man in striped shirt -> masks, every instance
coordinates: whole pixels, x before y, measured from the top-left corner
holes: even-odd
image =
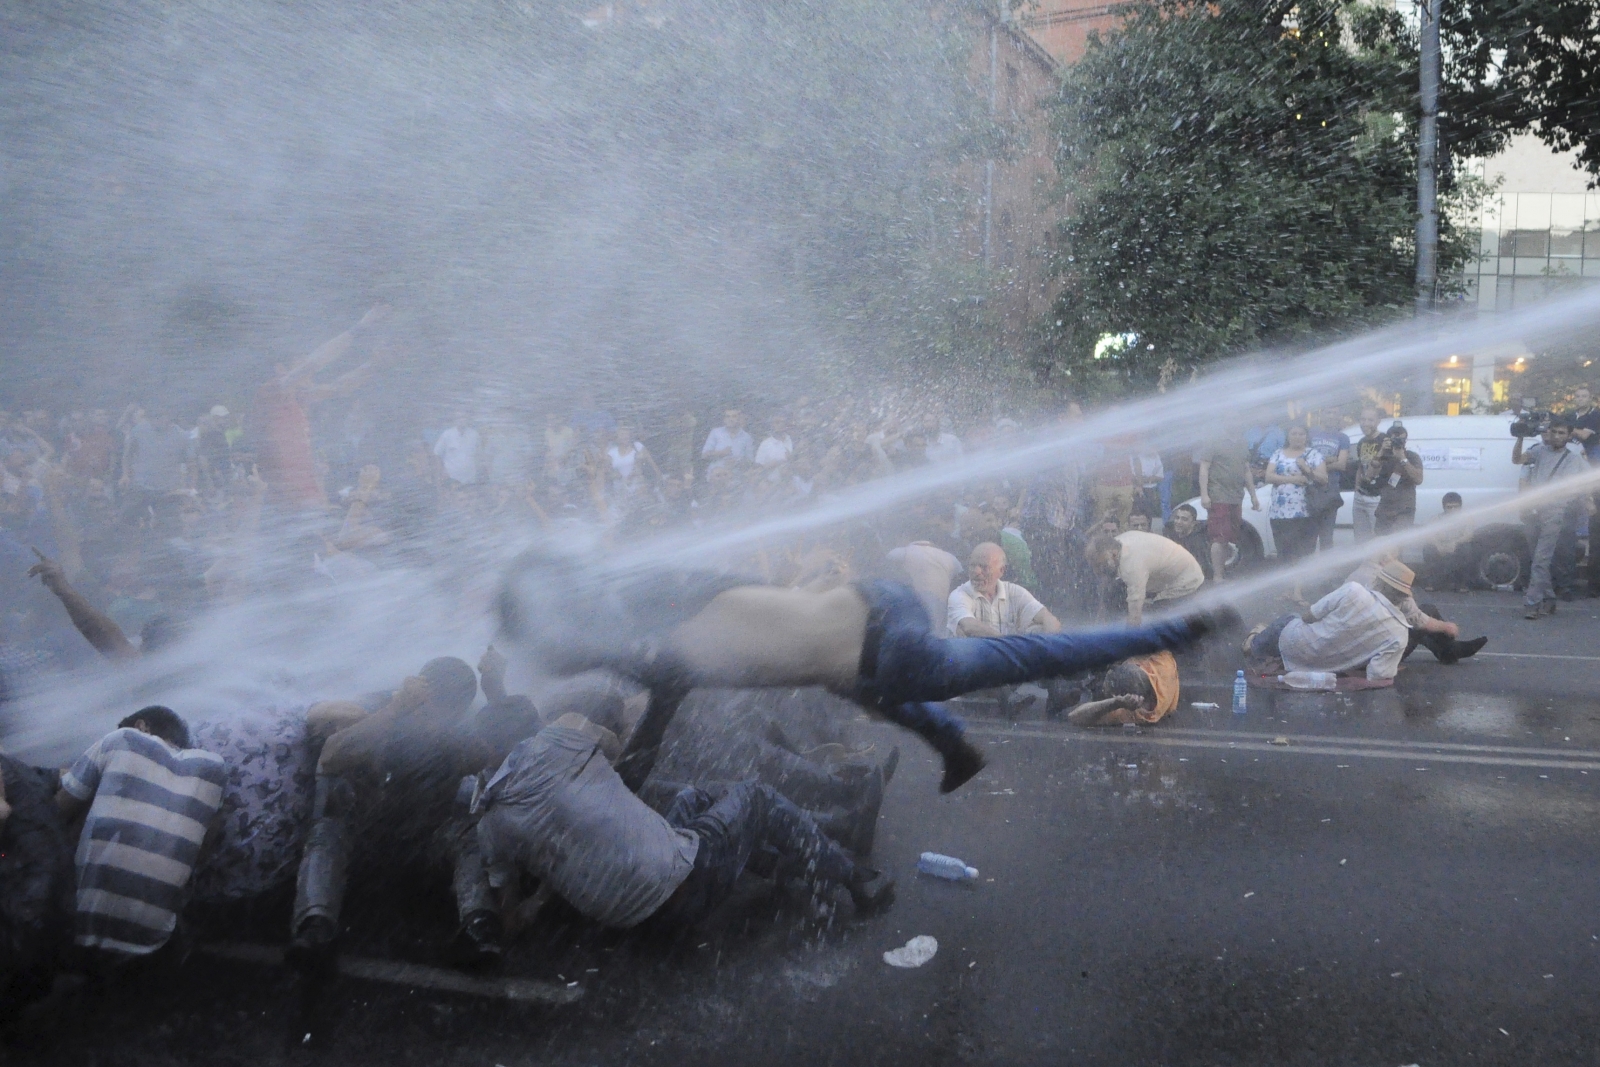
[[[118,961],[146,956],[164,947],[174,932],[192,874],[209,829],[220,808],[226,771],[222,759],[213,753],[191,748],[185,721],[165,707],[151,706],[131,715],[91,747],[63,774],[56,802],[69,820],[88,807],[76,854],[77,883],[73,938],[78,946],[102,951]]]

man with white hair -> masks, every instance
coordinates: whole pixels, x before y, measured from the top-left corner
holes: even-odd
[[[968,563],[969,580],[950,593],[948,600],[947,625],[950,633],[957,637],[992,637],[1026,633],[1058,633],[1061,623],[1023,586],[1003,580],[1008,560],[1002,547],[994,542],[983,542],[974,547]]]

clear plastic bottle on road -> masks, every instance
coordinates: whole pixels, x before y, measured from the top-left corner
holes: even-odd
[[[967,866],[961,859],[932,852],[923,852],[920,857],[916,867],[920,872],[951,881],[973,881],[979,876],[978,868]]]
[[[1232,703],[1232,713],[1237,714],[1245,714],[1247,709],[1247,683],[1243,670],[1238,670],[1233,684]]]
[[[1333,672],[1319,671],[1291,671],[1277,677],[1280,681],[1295,689],[1312,690],[1335,690],[1337,682],[1336,676]]]

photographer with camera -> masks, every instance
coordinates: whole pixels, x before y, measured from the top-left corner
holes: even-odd
[[[1379,536],[1413,525],[1416,506],[1416,488],[1425,480],[1420,454],[1406,448],[1407,430],[1397,419],[1378,440],[1369,444],[1365,436],[1360,444],[1361,467],[1357,483],[1358,503],[1370,502],[1374,534]],[[1364,411],[1363,424],[1368,419]]]
[[[1380,500],[1377,485],[1368,486],[1365,475],[1368,465],[1376,462],[1387,439],[1377,428],[1382,414],[1376,406],[1366,405],[1361,409],[1359,420],[1362,436],[1353,443],[1350,466],[1343,477],[1353,491],[1352,518],[1354,536],[1357,543],[1374,537],[1375,511]]]
[[[1555,614],[1558,596],[1570,597],[1575,572],[1577,530],[1590,504],[1581,494],[1567,499],[1548,500],[1524,514],[1529,543],[1533,544],[1531,577],[1525,594],[1526,619]],[[1526,485],[1533,490],[1562,479],[1582,476],[1589,466],[1580,448],[1570,443],[1571,423],[1565,416],[1540,415],[1521,417],[1510,426],[1516,439],[1511,461],[1528,468]],[[1525,449],[1523,441],[1535,430],[1540,431],[1541,441]]]

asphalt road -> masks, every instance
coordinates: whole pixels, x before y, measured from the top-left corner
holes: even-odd
[[[1043,722],[974,724],[992,754],[991,768],[957,795],[938,797],[934,760],[913,744],[885,804],[876,857],[901,875],[899,901],[883,915],[819,925],[757,885],[709,928],[670,944],[597,931],[572,917],[550,916],[506,968],[570,1003],[537,1003],[357,977],[338,978],[319,1001],[320,1045],[297,1048],[295,985],[282,966],[199,955],[173,977],[71,998],[11,1045],[11,1062],[119,1064],[768,1064],[1463,1064],[1592,1064],[1600,1059],[1600,927],[1593,848],[1600,815],[1600,600],[1564,605],[1556,618],[1526,623],[1512,594],[1439,597],[1447,615],[1492,638],[1484,656],[1453,668],[1416,654],[1393,690],[1361,694],[1258,694],[1244,716],[1228,713],[1224,656],[1212,656],[1213,676],[1186,679],[1181,711],[1155,728],[1082,731]],[[954,853],[982,870],[977,884],[947,885],[912,873],[922,849]],[[880,957],[916,934],[936,937],[939,953],[921,969],[892,969]],[[399,958],[425,950],[371,933],[362,951]],[[1208,713],[1187,706],[1208,699],[1224,706]]]

